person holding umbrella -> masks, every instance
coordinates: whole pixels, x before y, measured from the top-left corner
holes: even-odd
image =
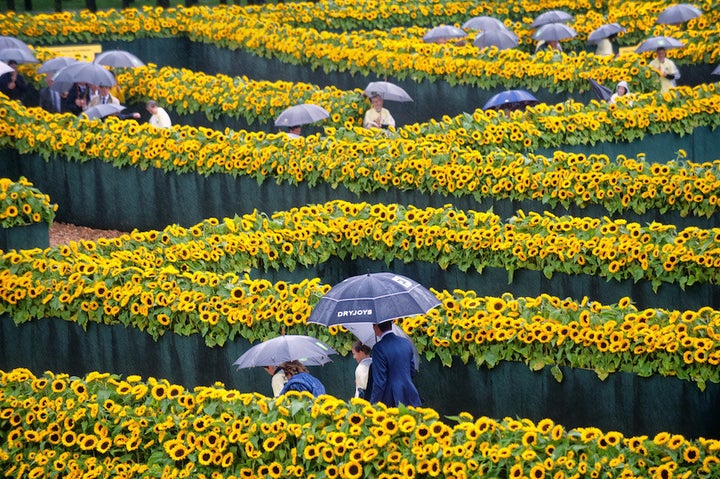
[[[665,93],[676,86],[676,80],[680,78],[680,73],[674,62],[666,57],[666,50],[663,46],[656,49],[656,58],[649,63],[649,66],[655,69],[660,75],[660,82],[661,92]]]
[[[320,380],[311,375],[306,367],[298,360],[289,361],[283,362],[279,367],[284,373],[287,380],[280,393],[281,396],[290,391],[294,391],[301,392],[305,391],[309,392],[316,397],[326,393],[324,386]]]
[[[9,60],[6,64],[14,70],[0,75],[0,91],[10,98],[12,100],[22,101],[28,89],[27,83],[22,75],[17,70],[17,62],[14,60]]]
[[[383,107],[383,97],[376,93],[370,96],[372,107],[366,112],[363,123],[365,128],[380,128],[395,127],[395,121],[389,111]]]
[[[369,403],[376,403],[381,402],[390,407],[397,407],[400,403],[409,406],[421,406],[421,399],[412,379],[414,364],[412,345],[407,340],[396,335],[392,332],[393,320],[377,323],[372,325],[379,340],[373,349],[373,355],[371,371],[371,378],[372,386],[369,397]]]
[[[274,397],[280,396],[283,388],[287,381],[284,371],[278,367],[273,365],[268,366],[263,366],[263,368],[271,377],[271,385],[273,392]]]

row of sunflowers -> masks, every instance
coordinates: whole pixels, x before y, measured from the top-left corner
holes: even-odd
[[[519,478],[622,477],[626,478],[713,477],[720,473],[719,440],[707,439],[689,440],[680,435],[662,432],[653,436],[625,436],[617,431],[604,432],[591,426],[567,429],[549,419],[536,421],[507,418],[498,420],[461,413],[452,426],[441,420],[435,410],[420,408],[385,408],[356,398],[347,402],[324,394],[315,400],[306,393],[292,393],[275,400],[226,388],[221,384],[188,389],[161,379],[117,376],[93,371],[83,378],[47,372],[37,376],[24,368],[0,372],[0,430],[7,430],[7,440],[0,445],[0,460],[8,477],[156,477],[169,478],[180,477],[242,479],[266,478],[353,479],[372,477],[382,479],[438,477],[504,477]]]
[[[658,76],[648,65],[645,55],[627,54],[616,58],[596,56],[583,50],[556,57],[551,51],[535,55],[516,49],[501,51],[490,49],[481,53],[473,46],[428,44],[422,41],[422,27],[397,27],[384,30],[354,31],[341,33],[296,26],[251,13],[243,7],[231,6],[226,8],[147,9],[122,11],[63,13],[44,16],[41,23],[33,16],[7,15],[0,22],[4,32],[21,36],[37,46],[49,43],[107,40],[130,40],[140,37],[185,35],[191,40],[233,49],[241,48],[261,56],[271,56],[292,64],[303,64],[329,71],[341,70],[356,73],[446,81],[452,84],[467,84],[486,89],[500,87],[511,88],[520,87],[532,90],[543,88],[555,92],[588,90],[587,77],[610,85],[627,79],[637,91],[657,91]],[[714,64],[720,57],[715,23],[710,22],[704,30],[678,30],[676,36],[687,45],[675,54],[680,62]],[[295,14],[296,3],[286,7],[289,14]],[[667,33],[656,28],[655,34]]]
[[[24,177],[20,177],[16,182],[7,178],[0,178],[0,228],[11,228],[36,223],[51,223],[55,217],[58,205],[51,203],[49,196],[43,193]]]
[[[679,231],[673,226],[654,224],[645,227],[622,220],[576,218],[520,212],[504,224],[496,214],[457,210],[451,207],[422,209],[397,205],[369,205],[337,201],[268,215],[257,213],[220,221],[212,218],[190,228],[171,226],[162,231],[134,232],[116,239],[78,242],[56,248],[6,252],[2,258],[0,311],[10,314],[17,323],[51,316],[84,325],[90,322],[131,325],[157,337],[169,331],[183,335],[201,333],[209,345],[221,345],[237,336],[253,341],[285,327],[307,331],[306,321],[315,303],[330,287],[315,280],[293,284],[251,279],[236,272],[319,265],[331,257],[425,262],[464,270],[488,267],[541,270],[549,277],[556,273],[590,274],[616,280],[627,278],[681,284],[718,284],[720,229],[705,230],[694,227]],[[669,375],[704,383],[720,381],[717,365],[720,361],[720,314],[711,308],[695,311],[638,310],[625,298],[619,306],[551,298],[482,298],[470,291],[438,291],[443,307],[423,317],[407,319],[403,324],[429,360],[436,356],[449,366],[453,356],[492,366],[501,360],[526,361],[532,368],[558,364],[594,369],[603,375],[616,370]],[[317,335],[335,343],[335,332],[317,331]],[[339,349],[348,351],[348,335],[340,337]]]

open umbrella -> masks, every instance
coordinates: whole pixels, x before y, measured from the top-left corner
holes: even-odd
[[[101,118],[118,113],[126,108],[126,106],[109,103],[105,104],[101,104],[95,105],[82,112],[81,115],[86,115],[90,119]]]
[[[131,68],[143,66],[146,64],[132,53],[122,50],[112,50],[96,54],[94,61],[92,62],[102,65],[113,67],[122,67]]]
[[[537,28],[544,25],[552,23],[563,23],[571,21],[575,18],[570,14],[561,10],[550,10],[539,15],[535,18],[531,25],[531,29]]]
[[[377,342],[377,338],[374,331],[372,323],[354,323],[342,325],[357,337],[360,342],[372,349]],[[393,333],[408,340],[411,344],[413,348],[413,352],[415,369],[419,371],[420,357],[418,350],[410,337],[397,324],[393,324],[392,329]]]
[[[558,41],[575,37],[577,33],[573,28],[563,23],[548,23],[540,27],[533,33],[531,37],[536,40],[543,40],[547,42],[554,41]]]
[[[329,117],[329,112],[323,108],[317,105],[306,103],[290,107],[281,112],[275,121],[275,126],[284,127],[289,127],[303,125],[313,123]]]
[[[602,25],[591,32],[588,37],[588,43],[593,44],[598,43],[600,40],[627,31],[624,27],[617,23],[611,23]]]
[[[711,73],[713,75],[720,75],[720,65],[714,69]]]
[[[507,108],[514,109],[530,105],[534,105],[540,103],[538,99],[528,92],[524,90],[506,90],[495,95],[488,100],[483,107],[483,110]]]
[[[702,15],[702,11],[693,5],[687,4],[679,4],[668,7],[660,13],[656,21],[659,24],[679,24],[698,17]]]
[[[254,367],[271,366],[278,366],[285,362],[297,360],[306,365],[322,365],[331,361],[329,355],[338,353],[319,339],[310,336],[302,335],[281,335],[253,346],[244,353],[233,363],[238,369]]]
[[[589,83],[590,83],[591,89],[596,98],[601,101],[608,101],[613,94],[613,90],[601,84],[593,79],[588,79]]]
[[[663,36],[656,36],[644,40],[635,50],[636,53],[640,53],[657,50],[659,48],[670,49],[683,47],[684,43],[671,37]]]
[[[504,23],[498,19],[493,17],[487,16],[477,16],[471,18],[464,23],[463,22],[462,28],[465,29],[480,30],[485,31],[501,29],[505,29],[506,27]]]
[[[54,82],[52,88],[58,91],[62,91],[66,89],[68,84],[82,82],[100,86],[114,86],[116,82],[115,76],[103,66],[90,62],[78,61],[59,70],[54,74],[53,78]]]
[[[76,58],[61,56],[50,59],[46,61],[38,68],[37,72],[40,73],[51,74],[56,72],[68,65],[79,62]]]
[[[427,43],[435,43],[450,39],[463,38],[467,36],[466,32],[460,28],[449,25],[442,25],[430,29],[423,37],[423,41]]]
[[[14,37],[8,36],[0,36],[0,50],[10,48],[16,48],[23,49],[32,54],[32,51],[26,43]]]
[[[5,63],[1,61],[0,62],[0,75],[14,71],[14,69]]]
[[[385,100],[403,102],[411,102],[413,101],[409,94],[402,88],[392,83],[384,81],[379,81],[375,82],[370,82],[365,89],[363,93],[367,96],[370,97],[375,94],[379,95]]]
[[[322,297],[306,322],[330,326],[340,324],[344,325],[354,323],[379,323],[395,319],[423,314],[440,305],[439,299],[430,291],[415,281],[402,275],[386,272],[371,273],[350,277],[332,287],[330,291]]]
[[[39,62],[32,53],[21,48],[5,48],[0,50],[0,61],[8,62],[13,60],[17,63],[37,63]]]
[[[506,29],[497,29],[495,30],[489,30],[483,31],[476,35],[473,41],[473,45],[482,49],[482,48],[494,46],[501,50],[517,47],[518,43],[518,38],[516,34]]]

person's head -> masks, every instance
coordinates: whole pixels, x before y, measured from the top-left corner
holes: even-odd
[[[553,49],[559,49],[559,41],[555,40],[551,40],[549,41],[548,42],[548,48]]]
[[[617,38],[617,34],[613,34],[609,36],[608,35],[607,39],[612,42],[613,41]]]
[[[292,126],[288,127],[288,133],[294,134],[300,136],[301,134],[301,126],[299,125],[295,125],[297,126]]]
[[[45,81],[48,86],[51,87],[54,83],[53,75],[49,74],[45,76]]]
[[[104,85],[100,85],[98,88],[99,94],[104,97],[105,96],[109,95],[110,87],[111,86]]]
[[[153,115],[157,112],[158,108],[158,103],[154,100],[148,100],[146,104],[146,110],[152,115]]]
[[[664,60],[666,56],[666,52],[665,48],[661,47],[656,50],[656,55],[658,59],[658,60],[662,61]]]
[[[286,377],[289,378],[297,374],[304,372],[308,372],[308,370],[300,361],[294,360],[292,361],[284,362],[278,367],[284,372]]]
[[[619,96],[623,96],[627,94],[629,91],[629,87],[627,82],[625,81],[621,81],[617,84],[616,91]]]
[[[379,323],[374,324],[373,326],[376,336],[380,336],[384,333],[391,330],[393,323],[392,319],[391,321],[386,321]]]
[[[16,70],[17,70],[17,61],[12,59],[7,62],[7,65]]]
[[[371,102],[372,106],[375,110],[380,111],[383,107],[383,97],[377,94],[373,94],[371,97]]]
[[[364,359],[370,357],[371,352],[371,348],[360,341],[356,341],[352,347],[352,353],[354,358],[358,363]]]

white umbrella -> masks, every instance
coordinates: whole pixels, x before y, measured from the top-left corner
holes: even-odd
[[[120,67],[131,68],[143,66],[146,64],[132,53],[122,50],[112,50],[96,54],[94,61],[92,62],[102,65],[113,67]]]
[[[444,40],[460,38],[464,38],[468,35],[465,31],[457,27],[449,25],[442,25],[430,29],[423,37],[423,41],[430,43],[436,43]]]
[[[687,4],[679,4],[668,7],[660,13],[656,21],[659,24],[679,24],[698,17],[702,15],[702,11],[693,5]]]
[[[571,21],[575,18],[570,14],[561,10],[551,10],[546,12],[545,12],[536,17],[531,25],[531,28],[537,28],[547,24],[554,23],[563,23]]]
[[[482,49],[482,48],[494,46],[501,50],[517,47],[518,43],[518,38],[516,34],[506,29],[498,29],[496,30],[490,30],[484,31],[478,34],[473,41],[473,45]]]
[[[681,48],[685,45],[680,41],[671,37],[663,36],[658,36],[649,38],[644,41],[636,48],[635,52],[640,53],[657,50],[659,48],[670,49],[677,48]]]
[[[271,366],[278,366],[285,362],[297,360],[306,365],[322,365],[331,361],[329,355],[338,353],[319,339],[310,336],[302,335],[281,335],[253,346],[244,353],[233,363],[238,369],[254,367]]]
[[[602,25],[596,29],[591,32],[588,37],[588,43],[593,44],[597,43],[601,40],[609,37],[626,31],[626,29],[617,23],[611,23]]]
[[[23,49],[32,54],[32,51],[26,43],[14,37],[8,36],[0,36],[0,50],[10,48],[16,48]]]
[[[385,100],[403,102],[411,102],[413,101],[409,94],[402,88],[392,83],[384,81],[379,81],[375,82],[370,82],[365,89],[363,93],[367,96],[370,97],[376,94],[380,95]]]
[[[74,63],[78,63],[77,59],[70,57],[61,56],[50,59],[46,61],[38,68],[37,72],[47,74],[54,73],[67,66]]]
[[[0,49],[0,61],[8,62],[13,61],[17,63],[38,63],[38,61],[32,53],[21,48],[13,47],[15,48],[6,48]]]
[[[281,112],[275,121],[275,126],[284,127],[290,127],[303,125],[319,121],[329,117],[329,112],[323,108],[317,105],[306,103],[290,107]]]
[[[558,41],[571,38],[577,36],[577,32],[571,27],[562,23],[549,23],[542,26],[532,34],[532,38],[536,40],[543,40],[547,42],[554,41]]]
[[[14,69],[5,63],[1,61],[0,62],[0,75],[14,71]]]
[[[487,31],[492,30],[503,29],[507,28],[503,22],[496,18],[488,16],[476,16],[466,21],[462,26],[463,29],[467,29]]]

